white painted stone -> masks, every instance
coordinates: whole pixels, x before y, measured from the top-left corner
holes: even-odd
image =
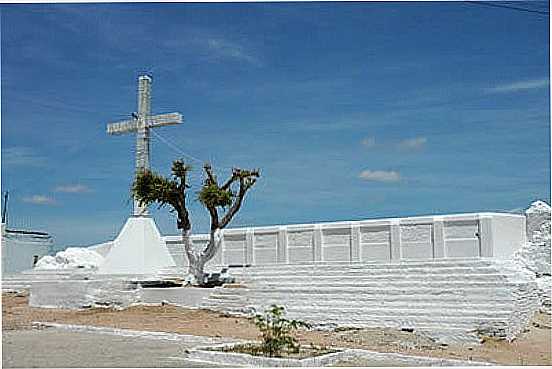
[[[550,206],[542,201],[536,201],[526,210],[528,239],[521,249],[516,252],[513,259],[520,265],[535,275],[537,284],[541,311],[550,314],[552,310],[551,305],[552,288],[551,243],[551,229]]]
[[[141,289],[137,288],[131,289],[124,280],[112,279],[98,279],[94,280],[59,280],[33,281],[30,287],[29,302],[29,306],[34,307],[72,309],[80,309],[88,307],[101,306],[106,306],[114,308],[124,308],[141,301]]]
[[[95,245],[88,247],[88,249],[96,252],[105,258],[111,249],[113,245],[112,241],[111,241]]]
[[[512,339],[523,329],[538,306],[538,296],[534,278],[515,263],[491,259],[469,258],[400,261],[399,263],[335,263],[267,265],[248,268],[245,275],[241,269],[231,269],[231,274],[248,287],[241,289],[217,288],[205,303],[204,307],[231,313],[246,314],[254,309],[259,312],[272,303],[286,306],[289,318],[305,320],[321,326],[381,327],[410,328],[425,332],[446,343],[478,341],[475,332]]]
[[[218,351],[212,349],[234,346],[234,343],[200,347],[191,351],[187,358],[189,359],[226,366],[225,365],[253,367],[322,367],[329,366],[343,360],[359,358],[370,360],[375,367],[378,363],[391,361],[411,366],[488,366],[493,364],[485,362],[481,362],[439,358],[425,357],[395,353],[382,353],[373,351],[358,349],[334,348],[337,352],[302,359],[280,358],[257,356],[247,354]]]
[[[118,336],[150,339],[183,342],[190,344],[195,344],[203,346],[207,344],[235,343],[248,342],[243,340],[229,338],[200,336],[154,331],[143,331],[105,327],[99,327],[87,325],[83,325],[63,324],[51,322],[37,322],[39,321],[31,323],[35,327],[40,328],[44,327],[75,332],[90,333],[105,334]]]
[[[210,288],[180,287],[176,287],[172,288],[146,288],[142,290],[141,302],[148,304],[159,304],[164,301],[179,306],[189,308],[200,308],[205,298],[209,297],[214,291],[214,289]]]
[[[540,231],[541,226],[546,223],[550,223],[551,217],[551,206],[543,201],[534,201],[530,206],[525,212],[527,220],[527,234],[529,241],[533,241],[533,235],[535,231]]]
[[[117,238],[113,241],[113,245],[103,264],[99,267],[98,274],[108,274],[112,275],[121,274],[152,275],[156,275],[175,268],[176,264],[158,230],[152,218],[148,217],[130,217],[125,224]]]
[[[40,259],[35,266],[35,270],[54,269],[76,269],[80,268],[91,269],[96,269],[105,261],[103,256],[91,249],[87,248],[70,247],[59,252],[54,256],[45,256]]]
[[[539,294],[540,299],[541,303],[540,311],[548,314],[552,314],[552,276],[543,276],[538,278],[537,277],[537,282]]]

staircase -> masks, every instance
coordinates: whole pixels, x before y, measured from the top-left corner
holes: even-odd
[[[29,290],[33,282],[58,281],[68,279],[75,275],[75,270],[68,269],[66,270],[29,270],[18,273],[8,274],[3,275],[1,283],[2,288],[2,292],[17,291]],[[84,271],[80,274],[86,274]]]
[[[495,336],[512,339],[522,330],[538,307],[538,296],[534,279],[512,263],[478,258],[474,259],[453,259],[406,261],[398,263],[328,263],[284,265],[276,264],[243,268],[234,268],[229,271],[245,288],[218,288],[202,303],[204,308],[236,314],[250,314],[254,311],[261,312],[272,304],[285,305],[288,318],[304,320],[318,327],[390,327],[402,329],[413,329],[421,333],[426,333],[444,343],[461,342],[479,340],[479,335]]]

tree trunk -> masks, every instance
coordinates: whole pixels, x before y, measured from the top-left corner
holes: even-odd
[[[200,258],[194,261],[194,262],[189,264],[188,269],[188,275],[192,277],[191,283],[194,285],[200,285],[200,286],[204,284],[204,275],[205,277],[204,268],[205,262]]]
[[[188,260],[189,263],[188,268],[188,274],[191,279],[191,285],[204,285],[204,275],[205,277],[204,268],[205,264],[212,259],[218,250],[221,244],[222,237],[219,230],[215,230],[210,233],[210,238],[207,245],[203,250],[195,251],[190,236],[191,231],[183,231],[183,242]]]

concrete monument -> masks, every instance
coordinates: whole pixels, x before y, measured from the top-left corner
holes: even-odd
[[[103,263],[98,270],[98,274],[119,274],[154,275],[165,272],[175,267],[175,263],[153,220],[148,213],[147,206],[141,205],[135,198],[133,208],[133,214],[127,221],[117,238],[113,241],[112,246]],[[151,115],[151,91],[152,77],[145,75],[138,77],[138,112],[133,114],[133,119],[107,124],[107,133],[115,135],[129,133],[136,133],[136,173],[150,168],[150,129],[163,126],[179,124],[183,121],[180,113],[172,113],[156,115]]]

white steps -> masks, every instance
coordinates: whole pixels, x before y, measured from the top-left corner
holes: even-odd
[[[266,265],[243,268],[231,268],[230,273],[247,288],[218,288],[204,302],[201,307],[238,314],[250,314],[255,311],[260,312],[272,304],[285,305],[288,318],[305,320],[311,324],[358,327],[377,327],[414,328],[419,331],[428,332],[446,342],[473,340],[478,329],[484,334],[494,334],[510,339],[522,330],[536,306],[537,296],[535,281],[513,263],[488,259],[443,259],[410,261],[397,263],[331,263]]]
[[[3,275],[1,283],[3,291],[12,290],[28,290],[33,282],[42,281],[53,281],[69,279],[73,275],[75,274],[75,270],[28,270],[20,273]]]

